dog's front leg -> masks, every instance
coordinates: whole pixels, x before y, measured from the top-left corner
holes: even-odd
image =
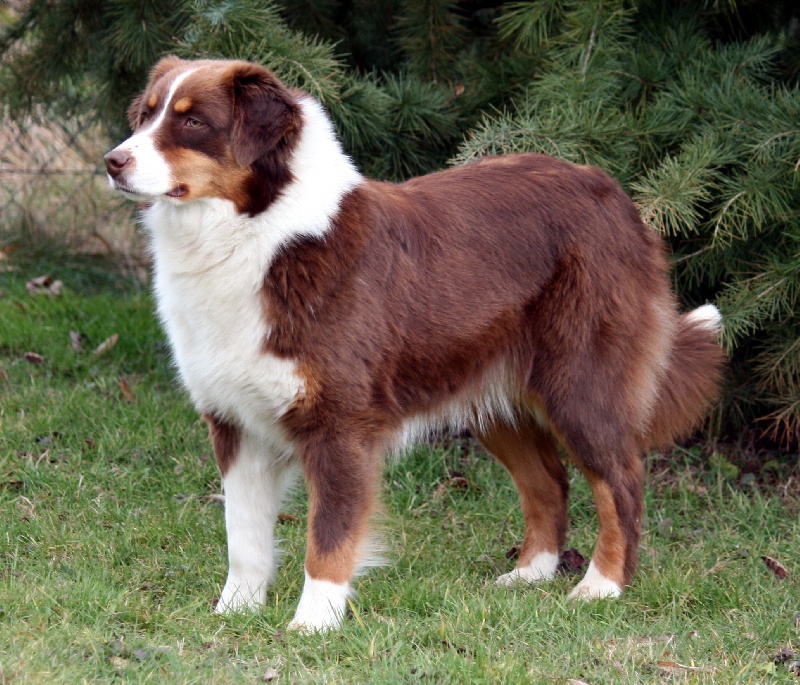
[[[359,565],[371,562],[363,558],[371,515],[374,509],[379,480],[379,459],[373,451],[350,444],[326,441],[305,455],[303,462],[309,497],[309,518],[305,564],[305,582],[297,609],[289,628],[306,632],[317,632],[339,627],[346,610],[347,600],[351,593],[351,580]]]
[[[291,482],[292,470],[283,459],[275,459],[263,441],[245,432],[237,435],[235,454],[232,459],[222,460],[217,449],[218,458],[223,475],[223,486],[225,497],[225,516],[228,548],[229,570],[226,582],[216,608],[218,613],[257,608],[264,603],[268,586],[273,580],[276,566],[274,532],[282,496]]]

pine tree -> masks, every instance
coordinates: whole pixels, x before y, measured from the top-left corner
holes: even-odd
[[[537,151],[608,169],[634,198],[645,221],[670,240],[676,285],[686,308],[711,300],[720,304],[725,322],[724,342],[731,355],[730,384],[712,429],[732,434],[752,425],[788,443],[800,444],[800,141],[800,40],[793,26],[800,16],[793,0],[725,0],[536,0],[499,3],[494,0],[285,0],[278,2],[251,0],[31,0],[25,13],[0,37],[0,92],[6,105],[20,111],[38,101],[66,110],[96,110],[117,137],[126,130],[125,109],[158,56],[172,52],[187,57],[236,57],[266,63],[288,84],[308,90],[328,108],[347,149],[365,173],[395,181],[494,152]]]
[[[0,51],[8,56],[0,77],[0,94],[13,111],[32,106],[32,102],[51,102],[66,112],[92,109],[110,123],[111,134],[119,138],[127,128],[126,105],[145,83],[148,70],[161,55],[175,53],[188,58],[217,57],[249,59],[268,65],[288,85],[302,88],[321,100],[332,114],[348,150],[368,174],[398,180],[444,164],[460,138],[460,113],[448,88],[403,71],[386,75],[361,74],[348,68],[333,43],[305,35],[287,25],[275,3],[250,0],[232,2],[205,0],[177,0],[144,3],[132,0],[57,0],[33,0],[25,15],[0,39]]]
[[[0,54],[4,55],[0,74],[0,93],[3,103],[14,112],[24,111],[38,103],[45,103],[64,114],[90,110],[109,123],[112,131],[118,135],[127,128],[125,112],[131,97],[141,86],[149,68],[184,29],[189,17],[187,1],[175,0],[128,2],[124,0],[31,0],[23,14],[3,32],[0,38]]]
[[[800,318],[797,313],[800,283],[800,89],[777,79],[781,41],[768,34],[724,42],[712,40],[713,26],[693,12],[674,12],[668,3],[642,2],[635,6],[619,0],[549,1],[509,5],[499,22],[502,33],[519,48],[541,55],[544,68],[505,113],[487,117],[471,132],[455,159],[460,162],[490,153],[536,150],[577,162],[596,164],[611,171],[634,197],[645,221],[672,241],[678,289],[687,307],[715,299],[723,312],[724,342],[731,356],[731,381],[722,410],[716,418],[716,430],[733,425],[739,430],[756,419],[774,437],[796,445],[800,440]]]

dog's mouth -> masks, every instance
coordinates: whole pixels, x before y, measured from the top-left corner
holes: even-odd
[[[118,180],[112,180],[113,188],[118,191],[134,199],[143,199],[147,196],[131,188]]]
[[[153,200],[155,196],[151,193],[145,193],[134,189],[119,180],[112,180],[114,189],[135,200]],[[179,184],[171,190],[162,195],[172,198],[180,198],[184,196],[188,193],[188,187],[183,184]]]
[[[178,184],[175,188],[170,191],[166,193],[166,196],[174,198],[178,198],[182,197],[187,194],[188,188],[183,184]]]

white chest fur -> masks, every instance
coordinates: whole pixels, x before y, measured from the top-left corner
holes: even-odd
[[[200,200],[187,206],[155,205],[144,215],[151,232],[155,258],[155,285],[159,313],[169,336],[180,375],[199,411],[211,413],[256,430],[272,426],[303,389],[303,383],[296,373],[294,362],[263,352],[263,342],[269,326],[263,310],[260,290],[275,248],[262,222],[235,214],[232,204],[219,200]]]

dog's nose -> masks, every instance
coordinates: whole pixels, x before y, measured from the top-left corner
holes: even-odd
[[[113,178],[115,178],[132,162],[132,157],[129,152],[122,150],[115,150],[107,154],[104,157],[108,174]]]

